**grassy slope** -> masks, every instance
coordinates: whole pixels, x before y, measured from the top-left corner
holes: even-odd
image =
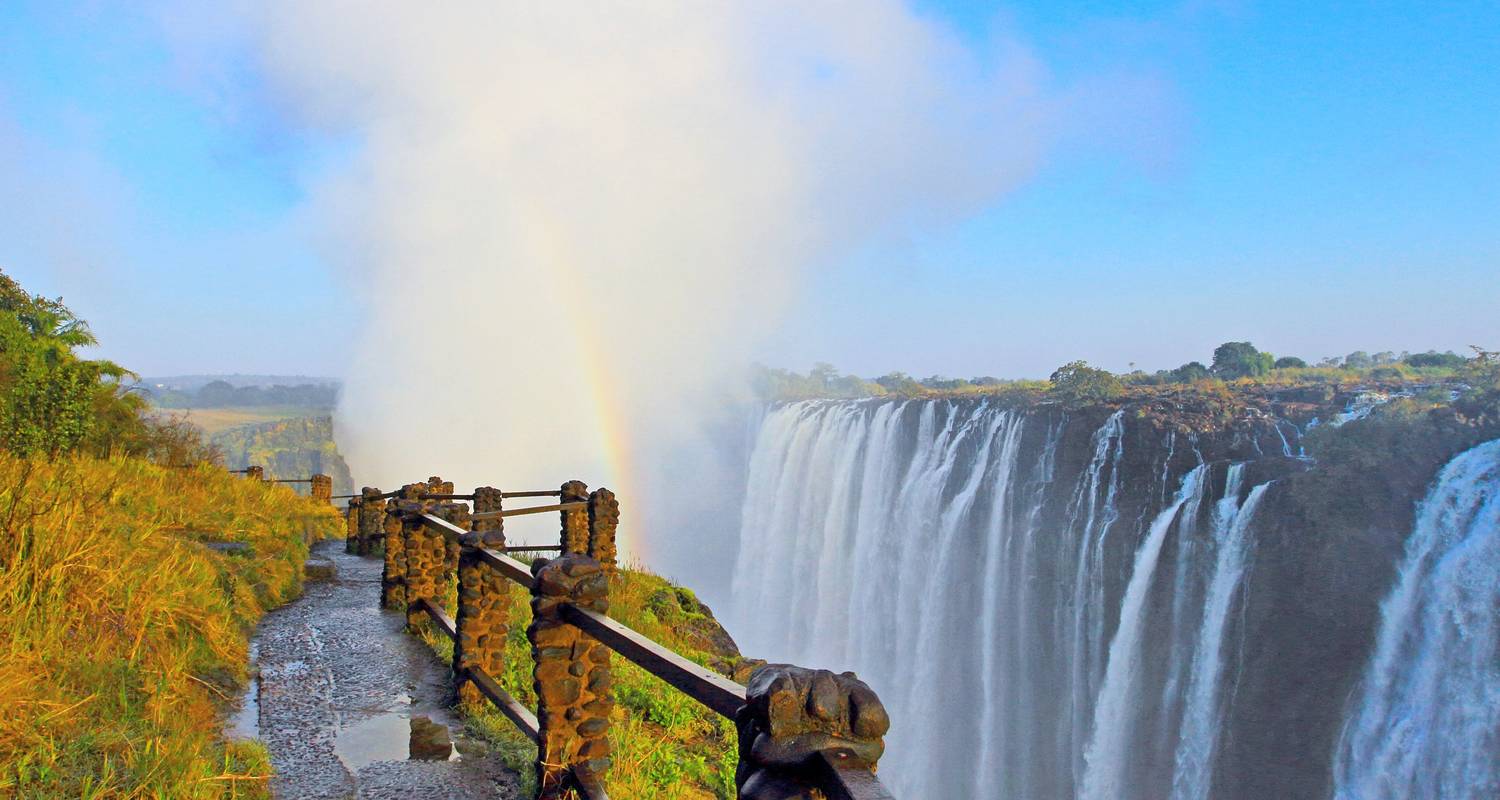
[[[189,422],[210,435],[239,426],[288,419],[317,416],[326,416],[331,413],[328,409],[319,409],[304,407],[263,406],[259,407],[194,409],[161,409],[164,414],[184,414]]]
[[[0,703],[0,795],[30,798],[99,797],[214,798],[262,795],[268,767],[263,750],[252,744],[224,744],[220,732],[220,709],[244,677],[248,637],[262,612],[297,595],[308,536],[330,535],[341,527],[336,514],[297,497],[285,487],[247,482],[215,469],[165,469],[140,461],[75,458],[44,465],[0,455]],[[202,546],[204,540],[245,542],[245,552],[228,556]]]
[[[734,797],[735,735],[733,725],[616,654],[613,664],[617,706],[612,722],[611,739],[614,746],[614,765],[607,780],[611,796],[685,800]],[[651,573],[622,569],[611,583],[611,616],[694,661],[708,665],[724,663],[723,655],[697,648],[704,639],[693,635],[694,623],[704,619],[692,594]],[[495,678],[524,705],[534,709],[536,704],[531,675],[532,657],[524,629],[531,618],[527,593],[512,584],[506,671]],[[465,709],[471,729],[499,744],[509,764],[520,773],[530,792],[536,747],[517,732],[511,722],[487,705]],[[438,654],[451,664],[451,642],[429,630],[424,637]],[[450,615],[456,611],[452,588],[446,601]]]

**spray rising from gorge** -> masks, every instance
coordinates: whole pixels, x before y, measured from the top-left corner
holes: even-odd
[[[901,2],[879,0],[852,14],[820,4],[742,2],[599,6],[582,15],[559,4],[452,2],[434,8],[387,4],[358,10],[282,2],[244,10],[249,45],[284,102],[319,134],[350,143],[347,156],[309,177],[308,224],[326,233],[326,250],[346,271],[367,319],[354,342],[339,414],[339,439],[360,481],[389,487],[440,469],[463,485],[503,481],[532,488],[575,476],[622,491],[629,534],[670,528],[663,510],[683,505],[673,487],[704,475],[702,429],[715,408],[741,395],[744,366],[812,273],[897,230],[947,224],[983,207],[1030,175],[1088,91],[1053,86],[1044,67],[1001,28],[981,50]]]

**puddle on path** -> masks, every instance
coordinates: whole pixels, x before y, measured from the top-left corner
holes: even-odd
[[[234,740],[249,740],[258,739],[260,735],[259,722],[259,696],[260,680],[257,661],[259,646],[258,641],[252,639],[249,648],[248,660],[250,672],[250,677],[246,688],[239,699],[238,707],[229,718],[225,726],[228,738]]]
[[[416,728],[413,724],[413,718],[406,713],[393,711],[366,718],[340,730],[335,741],[335,754],[352,774],[376,761],[399,761],[407,759],[461,761],[460,752],[450,743],[445,744],[447,756],[443,757],[438,753],[429,753],[427,758],[413,752],[413,738]]]

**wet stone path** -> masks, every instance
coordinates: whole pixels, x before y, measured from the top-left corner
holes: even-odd
[[[252,651],[260,674],[248,692],[234,733],[259,738],[269,750],[276,775],[270,784],[275,797],[289,799],[397,798],[407,800],[518,797],[515,778],[483,744],[460,737],[462,726],[444,707],[452,683],[448,670],[421,641],[403,632],[403,615],[378,609],[381,561],[344,554],[342,542],[327,541],[315,546],[314,559],[333,562],[334,579],[307,583],[304,597],[263,617]]]

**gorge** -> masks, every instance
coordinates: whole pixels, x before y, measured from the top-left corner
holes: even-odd
[[[998,798],[1342,798],[1495,796],[1497,599],[1500,587],[1493,565],[1500,538],[1500,448],[1493,431],[1444,410],[1398,402],[1369,413],[1375,403],[1300,397],[1293,391],[1233,410],[1163,400],[1077,407],[976,398],[813,400],[772,405],[757,425],[749,455],[730,624],[745,650],[767,658],[857,671],[886,700],[893,720],[881,776],[898,796]]]

